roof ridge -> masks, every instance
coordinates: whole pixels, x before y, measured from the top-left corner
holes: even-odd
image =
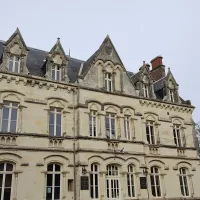
[[[165,76],[163,77],[158,80],[153,83],[155,83],[165,78],[167,76]]]

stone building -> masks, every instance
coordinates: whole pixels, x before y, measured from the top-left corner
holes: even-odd
[[[151,66],[144,62],[137,73],[127,71],[108,36],[105,39],[97,51],[85,62],[66,55],[59,39],[49,52],[28,47],[23,38],[18,28],[8,40],[0,42],[0,200],[100,200],[160,199],[200,199],[200,170],[193,131],[192,113],[194,109],[190,102],[182,99],[179,94],[179,86],[169,68],[167,72],[160,55],[151,61]]]

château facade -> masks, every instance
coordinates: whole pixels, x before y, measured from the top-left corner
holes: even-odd
[[[189,100],[183,100],[179,94],[179,86],[170,70],[166,71],[161,55],[151,60],[151,66],[144,62],[137,73],[127,72],[108,35],[97,51],[86,61],[79,60],[66,55],[59,39],[49,52],[28,47],[25,42],[18,28],[7,41],[0,41],[0,200],[120,200],[143,199],[200,199],[200,169],[195,142],[192,115],[194,108]]]

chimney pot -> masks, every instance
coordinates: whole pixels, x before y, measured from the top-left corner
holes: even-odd
[[[155,58],[151,60],[152,68],[152,70],[161,65],[163,65],[162,60],[163,59],[162,56],[159,56],[155,57]]]
[[[155,81],[159,80],[160,79],[165,76],[165,67],[162,62],[162,58],[163,60],[162,56],[159,56],[155,57],[155,58],[151,60],[152,70],[151,69],[151,74]]]

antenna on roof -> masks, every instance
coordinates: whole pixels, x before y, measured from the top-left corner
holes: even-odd
[[[70,47],[69,49],[69,58],[70,56]]]

